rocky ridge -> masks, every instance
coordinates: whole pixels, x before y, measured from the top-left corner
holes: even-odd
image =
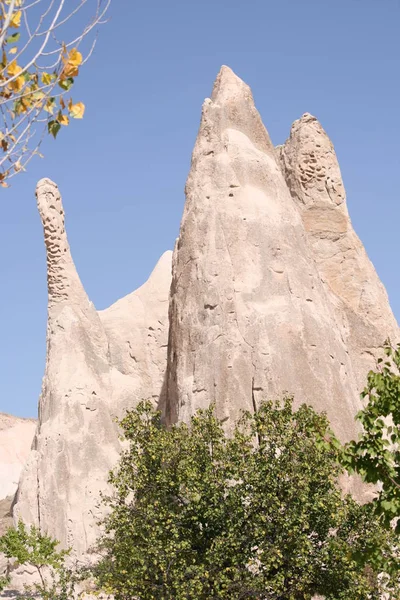
[[[218,416],[225,419],[228,430],[242,409],[256,410],[261,400],[293,393],[297,403],[305,401],[328,413],[337,435],[346,441],[357,434],[354,416],[360,407],[359,392],[377,349],[387,336],[398,339],[398,327],[391,311],[385,291],[349,219],[340,171],[332,144],[317,120],[309,114],[296,121],[284,147],[274,148],[255,106],[250,88],[227,67],[221,67],[211,98],[205,101],[186,189],[186,202],[179,235],[173,255],[171,280],[171,253],[164,254],[146,284],[105,311],[97,311],[88,298],[74,266],[65,230],[63,209],[57,185],[46,179],[38,183],[37,198],[44,229],[47,258],[49,295],[46,368],[39,408],[39,423],[32,450],[21,477],[14,516],[39,525],[81,556],[89,549],[97,534],[96,522],[101,513],[98,492],[106,487],[107,473],[117,459],[120,448],[114,418],[143,398],[151,398],[161,409],[168,422],[187,421],[196,409],[215,401]]]

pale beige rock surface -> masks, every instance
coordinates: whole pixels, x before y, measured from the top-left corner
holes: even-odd
[[[319,273],[335,309],[343,338],[350,354],[360,389],[365,383],[365,373],[374,366],[377,351],[388,336],[394,343],[398,338],[398,326],[389,305],[387,294],[360,240],[352,227],[346,203],[346,195],[337,158],[332,142],[316,118],[309,114],[305,114],[293,123],[289,138],[285,144],[278,148],[282,169],[293,199],[300,212],[307,237],[312,247]]]
[[[146,283],[132,293],[121,299],[104,311],[100,311],[99,315],[109,342],[109,354],[111,383],[113,396],[113,403],[119,416],[127,408],[131,407],[143,399],[152,399],[156,406],[162,401],[165,391],[164,384],[167,360],[168,330],[168,312],[169,292],[171,281],[171,268],[172,252],[168,251],[163,254]]]
[[[38,430],[20,482],[14,516],[38,525],[82,556],[94,542],[98,532],[96,523],[103,510],[99,503],[99,492],[106,489],[107,474],[119,455],[120,444],[113,418],[145,397],[163,409],[168,421],[188,420],[195,410],[215,402],[218,416],[226,420],[228,430],[243,409],[256,410],[262,399],[294,394],[297,403],[306,402],[327,412],[336,432],[345,441],[357,434],[354,416],[360,407],[359,392],[378,346],[389,334],[395,342],[399,332],[388,303],[386,293],[349,221],[340,173],[332,145],[317,121],[308,114],[294,124],[290,138],[283,148],[275,150],[253,102],[251,91],[229,68],[223,67],[216,81],[211,99],[206,99],[186,190],[186,204],[171,267],[171,252],[163,255],[146,284],[105,310],[97,311],[86,295],[74,265],[65,232],[63,208],[57,186],[47,179],[39,182],[37,194],[47,252],[49,298],[46,367],[40,404]]]
[[[317,409],[326,411],[338,435],[345,440],[356,435],[354,416],[360,406],[358,373],[340,321],[343,315],[335,308],[331,292],[323,282],[315,257],[315,249],[305,230],[302,214],[291,196],[267,132],[255,107],[250,89],[228,67],[223,67],[216,81],[211,99],[206,99],[186,190],[186,204],[174,256],[170,311],[170,336],[167,413],[170,420],[187,420],[196,409],[215,401],[219,417],[235,420],[241,409],[255,410],[261,399],[280,397],[286,393],[294,394],[297,403],[308,402]],[[362,284],[355,272],[352,290]],[[344,227],[342,217],[336,227]],[[382,285],[377,280],[378,296]],[[365,351],[359,345],[357,352]]]
[[[118,458],[120,447],[114,416],[121,416],[122,409],[135,405],[142,396],[155,398],[160,395],[166,363],[168,296],[170,277],[170,255],[164,255],[148,282],[137,291],[99,314],[86,295],[72,260],[64,225],[64,212],[58,187],[48,179],[39,182],[37,190],[38,207],[43,224],[47,255],[48,289],[49,293],[46,367],[39,407],[39,424],[32,451],[23,472],[14,513],[15,519],[22,518],[28,523],[40,524],[42,530],[57,538],[64,547],[72,546],[77,556],[85,553],[95,541],[98,534],[97,522],[104,510],[100,503],[100,491],[106,491],[107,474]]]
[[[27,459],[32,443],[36,427],[36,420],[19,418],[6,414],[0,412],[0,500],[13,496],[16,492],[21,471]]]

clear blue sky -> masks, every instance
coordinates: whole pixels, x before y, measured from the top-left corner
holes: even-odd
[[[89,296],[98,308],[104,308],[143,283],[163,250],[172,249],[178,230],[184,199],[184,185],[199,122],[202,100],[210,94],[213,81],[222,63],[228,65],[252,87],[256,102],[275,145],[285,141],[293,121],[306,111],[316,114],[334,142],[340,161],[353,223],[388,291],[396,317],[400,318],[399,249],[400,205],[399,201],[400,5],[398,0],[154,0],[113,0],[110,22],[102,29],[97,49],[81,76],[73,96],[84,101],[88,109],[84,120],[61,132],[56,142],[48,138],[43,148],[45,159],[32,162],[28,173],[15,178],[11,189],[1,191],[0,248],[1,295],[0,410],[23,416],[35,416],[44,367],[46,318],[46,281],[44,244],[33,191],[37,180],[45,175],[55,180],[62,191],[67,218],[67,229],[74,259]]]

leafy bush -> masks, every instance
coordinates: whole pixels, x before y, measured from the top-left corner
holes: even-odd
[[[368,401],[365,408],[356,416],[363,428],[363,432],[358,441],[349,442],[345,450],[343,463],[346,468],[358,472],[367,483],[380,483],[381,488],[374,502],[376,511],[387,528],[393,526],[393,520],[397,520],[396,532],[400,534],[400,496],[400,344],[394,349],[388,341],[383,348],[387,359],[378,359],[377,370],[369,372],[367,385],[362,394]]]
[[[154,411],[149,403],[143,402],[122,420],[121,425],[129,446],[110,478],[115,493],[106,499],[110,511],[104,522],[105,531],[98,548],[104,555],[94,572],[99,586],[115,595],[116,600],[193,599],[239,599],[250,598],[274,600],[310,599],[316,593],[335,600],[379,599],[384,585],[393,599],[399,596],[399,582],[379,575],[382,568],[379,556],[385,555],[386,565],[395,564],[389,532],[383,529],[375,519],[369,506],[361,507],[348,496],[343,498],[337,486],[339,451],[325,416],[317,414],[305,405],[295,412],[290,399],[279,405],[266,401],[255,415],[245,414],[231,436],[227,436],[212,410],[199,411],[191,420],[190,426],[181,423],[167,430],[162,424],[160,414]]]
[[[43,534],[33,525],[28,530],[21,520],[16,528],[9,528],[5,534],[0,538],[0,550],[8,559],[13,561],[15,565],[30,565],[36,569],[40,582],[31,586],[26,586],[25,594],[21,596],[27,600],[33,600],[39,598],[43,600],[72,600],[75,596],[75,585],[77,581],[77,574],[65,567],[65,560],[69,553],[68,549],[57,551],[58,541],[53,539],[49,536]],[[0,579],[0,591],[10,585],[12,579],[8,576]]]

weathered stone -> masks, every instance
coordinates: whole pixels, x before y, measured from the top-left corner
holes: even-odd
[[[132,293],[121,299],[107,309],[99,312],[109,343],[109,357],[111,368],[110,373],[113,398],[112,403],[119,417],[126,408],[134,406],[141,399],[151,399],[157,405],[161,403],[165,394],[165,378],[167,359],[168,331],[168,312],[169,292],[171,281],[171,266],[172,252],[168,251],[163,254],[146,283]]]
[[[46,368],[39,408],[39,423],[33,447],[23,471],[14,516],[35,523],[82,556],[95,540],[98,530],[96,523],[104,510],[99,504],[99,492],[106,489],[107,472],[114,464],[121,450],[114,418],[146,397],[162,408],[168,422],[187,421],[196,409],[215,402],[217,414],[230,428],[243,409],[256,410],[262,399],[294,395],[297,405],[306,402],[327,413],[337,434],[345,441],[356,436],[355,414],[361,406],[359,393],[378,347],[388,335],[397,342],[398,328],[388,303],[386,293],[350,223],[345,202],[345,194],[333,147],[319,123],[308,114],[294,124],[287,144],[275,151],[253,101],[250,89],[229,68],[223,67],[216,81],[211,99],[206,99],[186,190],[187,197],[179,237],[174,250],[171,282],[171,253],[164,254],[146,284],[105,310],[97,312],[84,290],[71,257],[64,226],[64,214],[57,186],[48,180],[39,182],[37,196],[44,229],[47,254],[49,299]],[[344,489],[354,489],[354,479],[342,482]]]
[[[335,310],[341,333],[349,351],[360,390],[365,383],[368,370],[374,366],[377,351],[387,337],[396,342],[399,334],[398,326],[389,305],[387,293],[352,226],[347,208],[345,191],[339,166],[333,144],[316,118],[306,113],[292,125],[290,136],[285,145],[278,148],[282,169],[293,199],[300,212],[308,239],[311,244],[320,275]]]
[[[0,500],[4,500],[8,497],[13,497],[16,492],[21,471],[29,453],[36,427],[36,420],[19,418],[6,414],[0,412]]]
[[[46,179],[39,182],[37,190],[38,205],[43,224],[47,254],[48,288],[49,293],[46,367],[39,407],[39,424],[33,447],[21,479],[14,516],[30,523],[40,524],[42,530],[59,539],[64,547],[71,546],[77,555],[85,553],[98,536],[97,522],[104,510],[100,502],[100,492],[107,489],[107,475],[119,456],[120,444],[114,417],[121,415],[122,409],[133,405],[146,394],[154,398],[160,395],[166,362],[168,295],[170,270],[168,254],[163,257],[150,280],[140,289],[99,314],[86,295],[72,260],[64,225],[64,213],[59,192],[55,184]]]
[[[186,204],[173,259],[173,277],[171,290],[169,363],[167,413],[169,420],[187,420],[196,409],[215,401],[218,416],[229,421],[235,420],[242,409],[255,410],[261,399],[293,394],[297,403],[308,402],[317,409],[326,411],[338,435],[345,440],[356,435],[354,416],[360,406],[358,383],[337,313],[334,309],[331,295],[322,281],[299,209],[293,201],[277,161],[274,149],[253,102],[251,91],[229,68],[223,67],[216,81],[211,99],[206,99],[186,190]],[[344,217],[334,223],[339,232],[345,227]]]

